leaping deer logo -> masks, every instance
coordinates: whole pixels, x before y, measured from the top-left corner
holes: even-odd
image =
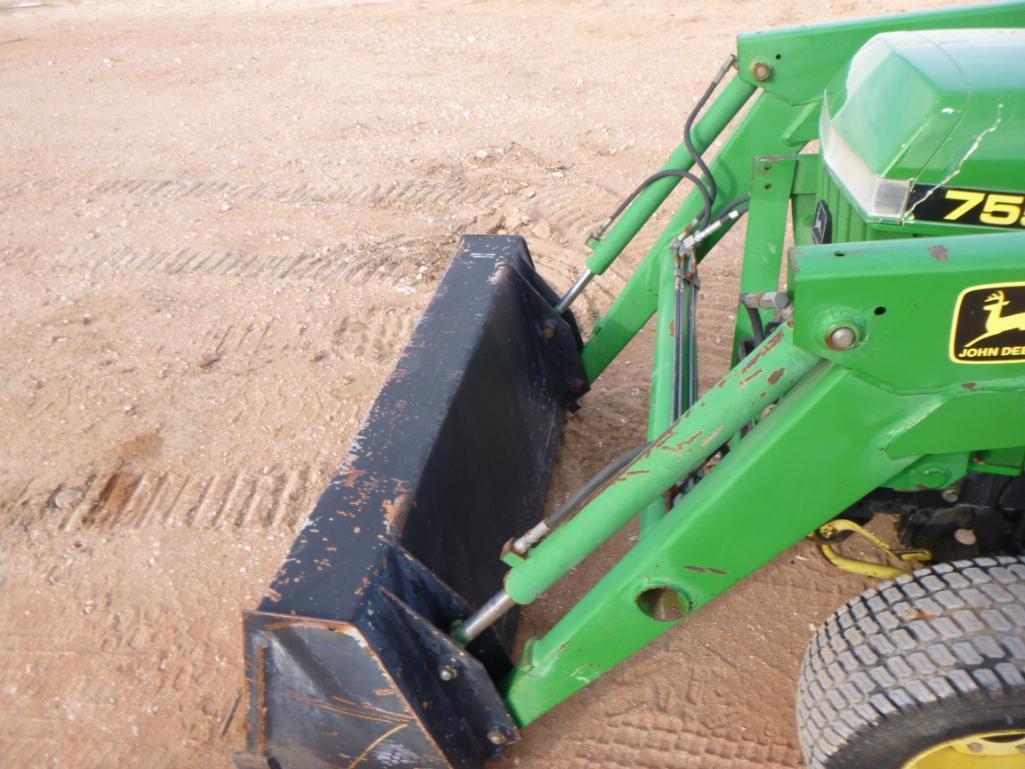
[[[1005,316],[1002,314],[1005,307],[1010,304],[1005,298],[1003,290],[997,290],[990,294],[983,305],[988,314],[985,324],[986,332],[965,345],[963,347],[971,347],[983,340],[1009,330],[1016,330],[1025,331],[1025,311]]]

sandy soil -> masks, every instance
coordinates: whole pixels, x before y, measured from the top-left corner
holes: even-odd
[[[243,745],[237,701],[241,688],[239,611],[254,605],[400,351],[463,232],[508,231],[526,235],[543,274],[564,288],[580,268],[583,235],[675,146],[687,111],[742,30],[928,6],[925,0],[882,2],[589,3],[429,2],[346,3],[166,0],[97,0],[77,3],[0,3],[0,607],[6,620],[0,643],[0,747],[5,765],[23,767],[228,767],[228,754]],[[511,754],[518,767],[798,767],[801,761],[792,723],[793,681],[811,627],[862,583],[829,571],[802,545],[534,726]],[[598,385],[569,426],[553,495],[563,495],[644,433],[650,342],[643,334]],[[738,237],[703,267],[702,380],[706,386],[723,372],[737,273]],[[527,631],[542,631],[629,541],[629,532],[613,548],[527,612]],[[585,322],[606,307],[640,252],[629,252],[581,304]]]

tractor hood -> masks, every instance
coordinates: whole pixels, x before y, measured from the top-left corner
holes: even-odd
[[[965,29],[882,33],[866,43],[826,89],[820,123],[823,160],[833,177],[869,219],[905,219],[914,204],[912,192],[925,186],[948,185],[975,189],[1025,190],[1025,66],[1025,29]]]

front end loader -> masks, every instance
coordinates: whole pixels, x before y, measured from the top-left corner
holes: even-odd
[[[1019,1],[743,35],[686,122],[682,144],[590,237],[586,266],[572,287],[557,293],[539,274],[521,237],[465,236],[417,330],[257,609],[244,614],[248,747],[234,758],[241,769],[474,768],[510,749],[522,729],[656,638],[677,626],[784,550],[809,536],[835,566],[883,581],[837,610],[814,635],[798,683],[798,733],[809,769],[1000,769],[1025,767],[1025,24],[1025,4]],[[544,515],[547,490],[566,412],[586,406],[588,389],[648,322],[655,324],[647,442],[619,456],[561,505]],[[698,393],[695,323],[702,265],[722,236],[740,222],[746,226],[730,371],[705,393]],[[518,614],[635,518],[639,520],[638,542],[555,626],[511,656]],[[605,314],[584,335],[570,310],[575,299],[603,274],[681,182],[691,190]],[[864,528],[877,515],[893,520],[892,538]]]

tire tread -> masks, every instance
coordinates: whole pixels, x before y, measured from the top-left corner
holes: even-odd
[[[1025,639],[1021,638],[1025,617],[1025,557],[990,557],[939,564],[883,583],[854,598],[831,615],[816,632],[806,652],[798,685],[797,709],[799,735],[809,769],[832,769],[845,764],[835,761],[849,743],[866,738],[873,729],[889,719],[898,720],[911,709],[969,701],[978,696],[1025,690]]]

